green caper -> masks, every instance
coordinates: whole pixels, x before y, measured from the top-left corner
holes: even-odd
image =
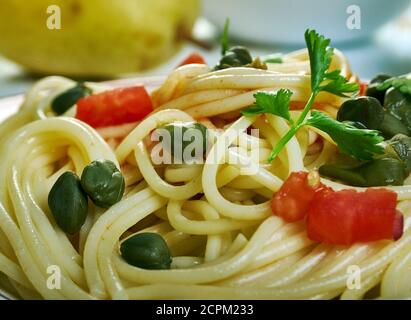
[[[341,165],[326,164],[321,166],[319,170],[320,175],[339,180],[343,181],[353,186],[364,186],[367,184],[364,178],[361,173],[356,170],[358,166],[353,167],[349,166]]]
[[[67,90],[55,97],[51,104],[52,110],[58,115],[63,114],[74,105],[75,105],[80,98],[87,96],[91,94],[91,90],[82,83],[77,83],[77,85]]]
[[[337,115],[337,120],[342,121],[351,121],[358,122],[362,124],[367,128],[372,129],[378,129],[380,125],[384,118],[384,110],[380,103],[376,98],[370,97],[359,97],[357,98],[348,100],[343,103],[340,108]]]
[[[394,107],[398,107],[397,105],[402,103],[404,100],[408,100],[406,95],[399,90],[395,88],[392,87],[388,89],[387,90],[384,97],[384,105],[387,109],[391,109],[394,105]]]
[[[411,128],[411,108],[405,110],[402,104],[391,104],[391,109],[385,109],[376,98],[366,96],[348,100],[343,103],[340,108],[337,115],[337,120],[342,121],[351,121],[362,124],[367,128],[381,131],[386,138],[390,138],[399,133],[409,135],[409,129],[406,124],[410,124],[410,130]],[[387,91],[387,95],[391,96],[389,93],[391,89]],[[407,122],[409,118],[409,123]]]
[[[333,165],[328,164],[324,165],[319,168],[319,173],[325,176],[343,181],[351,185],[365,187],[395,185],[402,185],[406,177],[406,171],[403,162],[395,158],[385,157],[386,158],[376,159],[371,161],[354,167]]]
[[[121,200],[123,196],[125,188],[125,181],[123,175],[112,161],[106,160],[96,160],[89,164],[84,170],[81,177],[81,185],[93,202],[96,205],[103,208],[107,208],[115,204]]]
[[[226,69],[226,68],[246,66],[247,65],[252,64],[253,60],[253,59],[248,49],[244,47],[240,46],[234,46],[227,50],[224,55],[221,59],[219,63],[215,68],[217,70]]]
[[[183,123],[173,123],[159,128],[157,131],[160,137],[160,140],[165,150],[167,150],[174,158],[174,160],[180,161],[188,163],[194,160],[199,160],[199,158],[203,158],[207,150],[207,129],[203,124],[192,122],[187,122]]]
[[[226,52],[235,54],[236,58],[239,62],[242,65],[246,65],[250,63],[252,63],[253,59],[248,49],[242,46],[235,46],[231,48]]]
[[[402,122],[405,127],[411,132],[411,99],[406,95],[402,93],[397,89],[391,88],[386,91],[384,102],[384,105],[388,112]]]
[[[379,129],[386,138],[390,138],[396,135],[397,134],[403,134],[408,135],[409,131],[406,126],[402,123],[402,121],[388,112],[385,112],[384,118],[380,125]]]
[[[158,233],[139,233],[125,240],[120,247],[120,253],[124,260],[131,265],[141,268],[146,269],[158,270],[165,269],[170,269],[172,259],[170,251],[164,239]]]
[[[386,80],[390,78],[391,78],[391,76],[384,74],[379,74],[371,80],[369,85],[366,91],[366,96],[370,96],[375,98],[379,100],[382,105],[383,103],[386,90],[379,90],[378,91],[377,86],[382,83]]]
[[[225,56],[220,60],[220,63],[218,69],[224,69],[234,67],[240,67],[245,65],[247,64],[243,64],[237,57],[235,53],[231,52],[227,52]]]
[[[48,204],[58,226],[65,232],[71,234],[75,234],[80,230],[86,219],[88,211],[88,200],[87,195],[83,190],[81,186],[80,179],[72,172],[66,172],[60,176],[50,191],[48,198]]]
[[[376,159],[364,165],[360,168],[362,174],[367,182],[367,186],[372,187],[370,186],[402,185],[406,177],[404,164],[400,160],[392,158],[387,157],[380,159]]]
[[[411,137],[402,134],[398,134],[388,141],[386,148],[386,153],[392,155],[396,157],[403,162],[406,170],[407,174],[411,173]]]

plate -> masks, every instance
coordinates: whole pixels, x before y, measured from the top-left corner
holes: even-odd
[[[101,82],[114,88],[124,87],[136,85],[143,84],[149,92],[150,92],[159,87],[164,82],[165,78],[164,76],[156,76],[152,77],[146,77],[132,78],[109,81]],[[24,94],[21,94],[0,99],[0,123],[9,117],[17,112],[19,108],[24,99]],[[17,298],[5,290],[0,287],[0,300],[14,300]]]
[[[131,86],[141,84],[145,85],[146,89],[150,92],[159,87],[164,82],[165,78],[164,76],[155,76],[151,77],[143,77],[123,79],[101,82],[114,88]],[[24,94],[19,94],[21,95],[17,95],[4,98],[0,98],[0,123],[7,118],[17,112],[19,107],[24,99]]]

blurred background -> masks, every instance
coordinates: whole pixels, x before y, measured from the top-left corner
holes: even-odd
[[[411,0],[356,0],[354,5],[352,0],[223,0],[29,0],[0,0],[0,98],[23,92],[40,77],[52,74],[63,75],[78,79],[103,80],[118,78],[164,75],[170,72],[189,54],[194,51],[200,52],[211,66],[216,64],[220,56],[219,40],[225,19],[230,18],[230,43],[246,45],[257,55],[286,52],[305,46],[303,34],[306,28],[313,28],[331,38],[333,46],[343,51],[349,58],[353,71],[363,79],[368,79],[381,72],[397,75],[411,72]]]

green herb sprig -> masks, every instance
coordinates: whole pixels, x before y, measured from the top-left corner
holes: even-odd
[[[358,91],[358,85],[355,83],[349,83],[346,78],[341,75],[339,70],[329,71],[330,66],[333,54],[333,48],[329,48],[330,40],[312,30],[305,31],[305,39],[310,59],[311,75],[311,94],[299,118],[295,122],[291,118],[289,108],[292,95],[291,91],[287,89],[280,89],[275,93],[263,92],[259,92],[254,95],[256,100],[255,104],[244,110],[242,113],[247,116],[265,113],[272,114],[283,118],[288,121],[291,127],[289,131],[284,135],[273,149],[268,160],[273,161],[289,141],[303,126],[307,125],[315,127],[328,134],[337,144],[342,151],[360,160],[368,160],[372,159],[373,155],[383,153],[384,149],[378,144],[383,140],[378,131],[362,129],[357,128],[348,123],[340,122],[319,111],[312,111],[310,117],[308,114],[317,96],[321,92],[328,92],[336,95],[345,97]]]
[[[230,46],[229,41],[229,30],[230,20],[227,18],[225,22],[222,36],[221,41],[221,55],[224,56],[229,49]]]
[[[262,60],[264,63],[279,64],[283,63],[283,59],[281,54],[272,54],[267,56],[266,56],[262,58]]]

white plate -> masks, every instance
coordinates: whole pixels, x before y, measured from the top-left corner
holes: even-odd
[[[149,92],[157,88],[163,83],[165,78],[163,76],[154,77],[134,78],[117,80],[105,82],[103,83],[115,87],[125,87],[139,84],[143,84]],[[24,95],[22,94],[20,95],[13,96],[0,99],[0,123],[4,120],[17,112],[20,106],[24,99]],[[15,300],[15,297],[0,287],[0,300],[11,299]]]
[[[103,83],[113,87],[125,87],[140,84],[144,84],[149,92],[157,88],[164,82],[165,78],[164,76],[156,76],[154,77],[148,77],[132,78],[116,80],[103,82]],[[0,98],[0,123],[7,118],[17,112],[20,105],[23,102],[24,96],[23,94],[4,98]]]

